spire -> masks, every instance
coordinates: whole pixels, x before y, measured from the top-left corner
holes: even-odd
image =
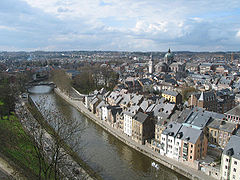
[[[150,61],[154,60],[153,59],[152,52],[150,55]]]
[[[168,53],[171,53],[171,51],[169,47]]]
[[[202,91],[200,96],[198,100],[200,101],[204,101],[204,96],[203,91]]]

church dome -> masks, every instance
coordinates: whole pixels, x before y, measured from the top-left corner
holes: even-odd
[[[165,55],[165,58],[168,59],[173,59],[174,57],[172,53],[171,52],[170,47],[168,51]]]

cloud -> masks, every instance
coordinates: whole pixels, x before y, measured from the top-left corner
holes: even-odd
[[[239,0],[212,0],[211,2],[206,0],[199,1],[191,0],[175,0],[171,1],[163,0],[158,1],[152,0],[134,0],[130,1],[122,0],[31,0],[0,0],[0,36],[1,40],[0,47],[4,48],[24,50],[40,49],[63,50],[113,50],[148,51],[155,50],[162,51],[171,46],[175,50],[210,50],[237,50],[239,41],[240,34],[239,30],[240,26],[240,12],[236,7],[240,6]]]
[[[11,27],[3,25],[0,25],[0,30],[14,31],[16,31],[16,28],[15,27]]]
[[[238,30],[237,34],[236,32],[236,37],[239,38],[240,38],[240,30]]]

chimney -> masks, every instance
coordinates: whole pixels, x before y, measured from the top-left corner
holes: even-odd
[[[224,125],[226,122],[225,121],[221,121],[220,125]]]

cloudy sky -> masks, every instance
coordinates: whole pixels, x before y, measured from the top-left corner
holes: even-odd
[[[240,50],[240,0],[0,0],[0,50],[16,51],[21,50],[31,51],[34,50],[108,50],[131,51],[166,51],[169,47],[174,51],[182,50],[199,51],[225,51]]]

